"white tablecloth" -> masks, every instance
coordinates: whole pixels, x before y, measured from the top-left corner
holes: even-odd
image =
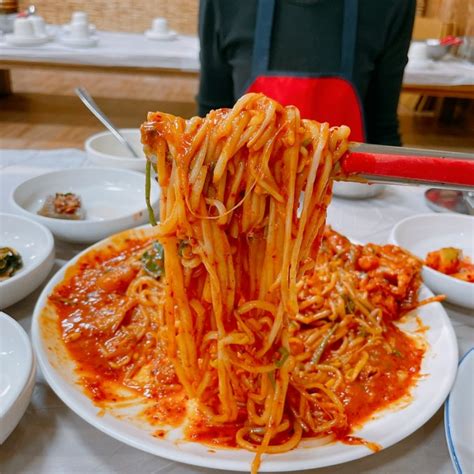
[[[426,47],[425,43],[419,42],[413,42],[410,47],[409,54],[409,60],[405,69],[403,81],[405,84],[418,85],[432,85],[451,86],[474,85],[474,64],[455,56],[449,55],[437,61],[427,58],[426,53]]]
[[[56,40],[41,46],[31,47],[16,47],[7,45],[0,36],[0,60],[35,61],[103,66],[145,67],[169,68],[192,72],[199,72],[199,41],[197,37],[179,35],[175,41],[153,41],[148,39],[142,34],[111,32],[98,32],[99,42],[97,47],[81,49],[73,48],[63,45],[58,41],[62,34],[59,29],[55,28],[57,32]],[[474,64],[453,56],[447,56],[438,62],[426,58],[424,42],[413,42],[410,48],[408,63],[406,67],[403,81],[407,84],[426,85],[474,85]]]
[[[104,66],[143,67],[153,67],[167,69],[176,69],[195,72],[199,70],[199,42],[197,37],[179,35],[175,40],[165,41],[155,41],[147,39],[144,34],[123,33],[115,32],[96,32],[100,42],[96,47],[86,48],[73,48],[63,45],[58,41],[62,33],[58,31],[55,41],[40,46],[28,47],[9,46],[0,36],[0,60],[31,61],[41,61],[72,64]]]
[[[9,438],[0,448],[0,473],[5,474],[29,473],[39,474],[131,473],[202,474],[208,472],[223,473],[185,465],[156,457],[123,444],[95,429],[69,410],[47,385],[42,375],[38,373],[37,382],[31,403],[23,419]],[[442,408],[423,427],[407,438],[394,446],[369,457],[343,465],[306,472],[317,474],[337,473],[342,474],[364,473],[383,474],[450,474],[454,472],[449,457],[444,435]],[[400,219],[418,213],[430,212],[423,202],[423,189],[391,186],[380,196],[372,200],[354,201],[334,198],[328,210],[328,222],[345,234],[361,241],[382,243],[386,242],[391,228]],[[0,211],[13,212],[7,199],[12,189],[19,183],[29,177],[55,169],[87,166],[85,154],[78,150],[32,151],[0,151]],[[461,355],[474,345],[474,315],[465,310],[447,304],[445,305],[457,334]],[[25,329],[29,330],[33,308],[41,289],[4,311],[18,320]],[[84,247],[57,242],[57,262],[54,271]]]

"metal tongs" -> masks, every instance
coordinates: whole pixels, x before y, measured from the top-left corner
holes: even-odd
[[[349,145],[349,149],[341,159],[335,174],[335,180],[376,183],[395,184],[426,185],[463,191],[474,191],[474,154],[400,147],[375,145],[358,143],[353,142]]]

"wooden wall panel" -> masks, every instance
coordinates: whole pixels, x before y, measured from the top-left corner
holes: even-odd
[[[465,34],[474,35],[474,0],[418,0],[418,6],[423,9],[424,16],[432,18],[439,18],[446,28],[454,33],[461,36]]]

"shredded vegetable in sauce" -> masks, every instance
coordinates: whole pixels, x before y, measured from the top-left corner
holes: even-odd
[[[354,436],[353,431],[378,411],[407,396],[419,377],[424,348],[397,327],[399,318],[425,302],[418,302],[421,262],[396,246],[355,245],[325,225],[326,209],[331,199],[331,171],[348,148],[349,129],[302,119],[295,107],[284,107],[261,94],[246,94],[230,109],[211,111],[206,118],[185,119],[162,113],[150,113],[141,131],[148,161],[146,194],[153,228],[146,239],[125,239],[121,245],[90,250],[75,265],[50,295],[64,343],[77,366],[85,391],[98,406],[106,407],[119,399],[114,384],[153,402],[143,414],[157,429],[154,436],[162,438],[164,426],[184,426],[184,438],[213,446],[240,448],[256,453],[251,470],[257,473],[263,455],[290,451],[306,438],[365,445],[377,451],[378,445]],[[154,172],[161,188],[160,220],[157,224],[149,202],[149,186]]]
[[[15,275],[15,273],[23,267],[23,262],[20,254],[14,249],[10,247],[0,247],[0,282],[8,279]]]
[[[281,347],[275,352],[273,364],[265,369],[269,387],[275,384],[275,372],[290,363],[290,383],[285,404],[287,419],[295,419],[301,430],[301,438],[323,437],[352,444],[368,443],[372,449],[379,449],[374,443],[351,436],[352,431],[378,411],[409,394],[419,375],[424,350],[415,341],[396,327],[396,319],[417,306],[420,264],[405,253],[393,246],[355,245],[328,228],[323,237],[318,264],[315,271],[298,282],[299,313],[291,320],[289,332],[289,349]],[[162,255],[153,239],[142,241],[132,241],[120,251],[97,250],[81,259],[65,281],[55,289],[51,299],[60,317],[60,329],[70,354],[77,364],[85,391],[98,406],[106,406],[116,400],[117,394],[107,388],[110,381],[121,384],[156,403],[145,415],[151,423],[178,427],[188,416],[191,420],[185,433],[187,439],[221,447],[238,447],[248,442],[247,448],[254,450],[264,431],[247,428],[249,415],[258,416],[266,400],[249,386],[247,404],[240,409],[237,419],[230,423],[210,423],[205,413],[188,412],[189,399],[167,355],[167,347],[160,340],[164,332],[165,312],[155,306],[163,293]],[[283,430],[276,441],[284,445],[291,437]],[[209,359],[215,358],[215,347],[209,347]]]

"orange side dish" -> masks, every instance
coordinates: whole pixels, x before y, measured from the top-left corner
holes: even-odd
[[[468,256],[464,256],[462,250],[451,247],[448,247],[428,253],[426,260],[426,265],[431,268],[447,275],[470,283],[474,283],[474,265]]]

